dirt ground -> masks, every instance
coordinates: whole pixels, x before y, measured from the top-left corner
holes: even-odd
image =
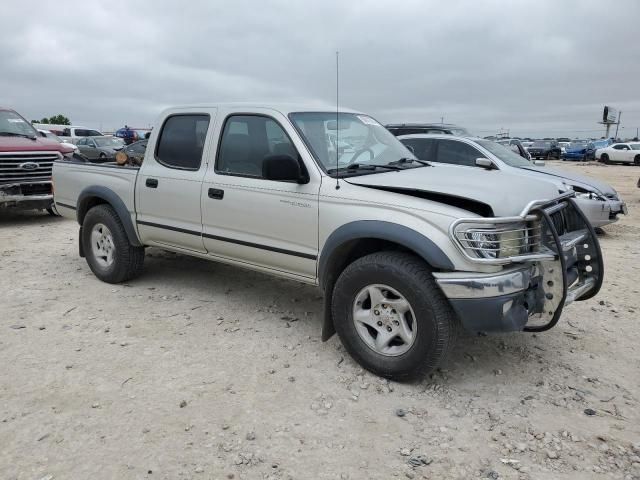
[[[149,248],[144,275],[129,284],[114,286],[99,282],[77,253],[77,224],[40,213],[0,213],[0,479],[388,479],[395,478],[582,479],[595,478],[640,479],[640,190],[635,186],[640,172],[636,167],[560,163],[560,167],[583,172],[611,183],[629,204],[629,216],[606,228],[601,240],[607,270],[603,289],[596,298],[568,306],[557,328],[542,334],[512,334],[484,337],[464,336],[444,368],[424,380],[406,384],[385,381],[362,370],[345,352],[336,336],[327,343],[320,342],[321,292],[313,287]]]

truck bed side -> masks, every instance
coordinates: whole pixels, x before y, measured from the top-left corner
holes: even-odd
[[[69,161],[56,161],[53,167],[54,201],[59,213],[64,217],[76,219],[81,222],[87,207],[86,202],[106,203],[97,199],[101,196],[108,203],[118,203],[118,205],[112,205],[124,222],[128,222],[131,226],[135,225],[135,185],[139,168],[109,164],[97,164]],[[109,201],[110,197],[115,200],[119,199],[122,203]]]

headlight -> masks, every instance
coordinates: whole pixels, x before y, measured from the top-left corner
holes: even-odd
[[[454,231],[455,239],[465,252],[472,257],[490,259],[504,259],[528,254],[538,250],[541,234],[540,222],[536,220],[527,222],[518,222],[496,225],[481,225],[459,224]]]

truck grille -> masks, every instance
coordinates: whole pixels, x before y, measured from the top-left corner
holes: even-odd
[[[59,152],[0,152],[0,183],[20,183],[47,180],[51,180],[53,162],[61,158]]]

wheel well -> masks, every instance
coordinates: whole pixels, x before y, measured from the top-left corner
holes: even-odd
[[[95,196],[91,196],[86,198],[82,200],[82,204],[78,205],[77,216],[78,224],[82,225],[84,218],[89,210],[94,207],[101,204],[109,204],[106,200],[100,197]]]
[[[373,238],[358,238],[346,242],[338,247],[332,254],[329,260],[329,266],[325,274],[322,287],[326,290],[327,286],[331,287],[342,271],[350,264],[360,258],[373,253],[381,251],[398,251],[410,253],[422,258],[418,253],[398,243],[388,240]]]

